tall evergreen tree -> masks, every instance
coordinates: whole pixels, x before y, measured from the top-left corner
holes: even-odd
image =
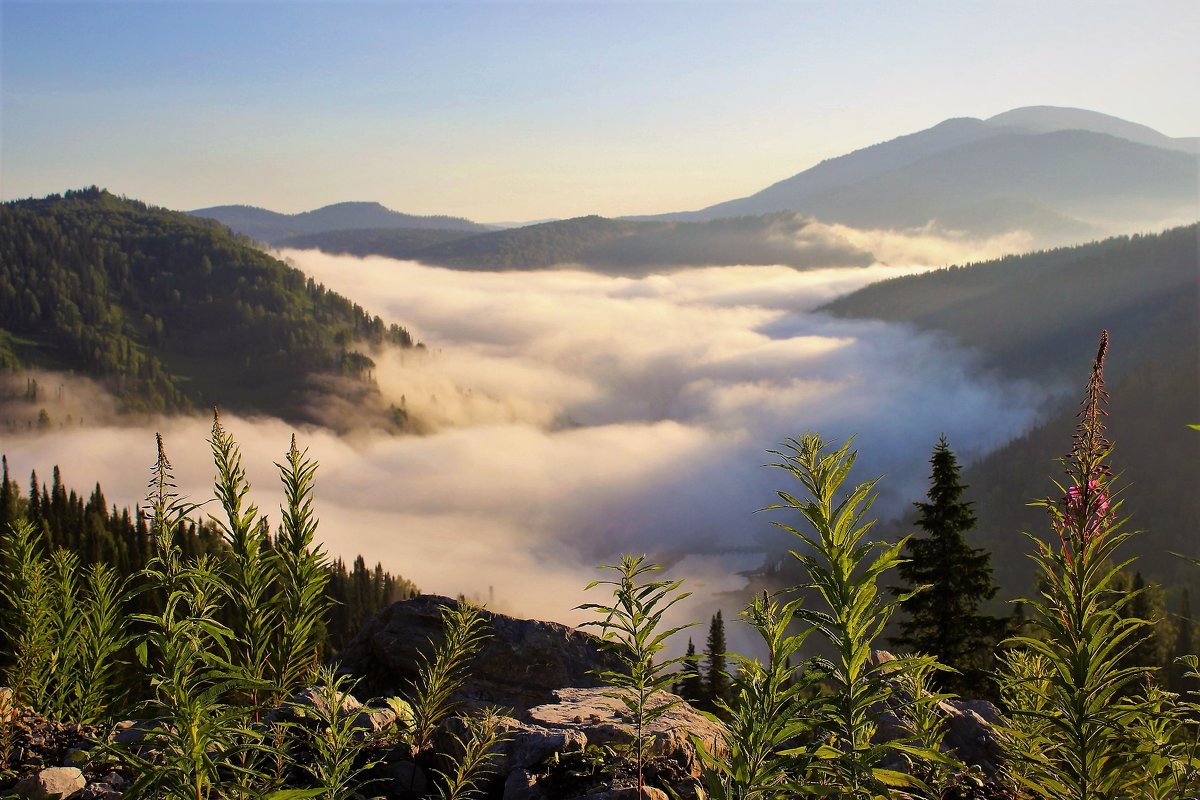
[[[719,609],[711,619],[706,648],[706,667],[705,684],[707,699],[714,709],[718,701],[730,702],[731,696],[731,682],[726,670],[726,655],[727,647],[722,613]]]
[[[988,552],[969,546],[964,534],[975,526],[976,518],[969,502],[962,499],[966,486],[960,482],[960,467],[943,434],[934,448],[930,461],[932,468],[928,501],[914,503],[919,512],[917,524],[927,535],[909,538],[903,552],[908,561],[897,568],[906,586],[891,589],[896,596],[922,586],[926,587],[903,604],[909,618],[900,622],[901,635],[890,638],[894,646],[934,656],[942,663],[957,670],[959,674],[947,673],[940,678],[944,688],[961,694],[987,694],[986,679],[995,644],[1005,634],[1006,620],[979,612],[980,604],[996,595]]]
[[[699,661],[693,640],[689,638],[685,659],[682,664],[676,692],[689,703],[695,706],[703,703],[705,698],[705,690],[704,681],[701,675]]]

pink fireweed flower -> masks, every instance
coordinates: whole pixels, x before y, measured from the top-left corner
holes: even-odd
[[[1099,480],[1091,479],[1083,491],[1077,486],[1071,486],[1063,499],[1065,528],[1078,533],[1086,541],[1094,537],[1109,511],[1109,500],[1107,492]]]

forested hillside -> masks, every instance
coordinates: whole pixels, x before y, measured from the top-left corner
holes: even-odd
[[[839,315],[907,322],[926,330],[941,331],[979,354],[981,367],[1072,393],[1055,399],[1043,424],[965,470],[979,518],[979,542],[993,551],[998,580],[1007,590],[1027,591],[1033,578],[1018,531],[1045,529],[1045,513],[1025,503],[1055,492],[1051,479],[1075,421],[1074,393],[1088,378],[1080,366],[1100,329],[1110,330],[1111,435],[1117,445],[1112,461],[1124,484],[1124,512],[1132,515],[1131,526],[1148,531],[1138,542],[1142,572],[1174,586],[1193,580],[1193,571],[1168,551],[1200,555],[1200,494],[1196,490],[1196,465],[1200,463],[1200,435],[1187,429],[1187,424],[1200,422],[1200,260],[1197,253],[1198,226],[1192,225],[1153,235],[1122,237],[1080,247],[1059,249],[881,282],[831,303],[825,309]]]
[[[469,270],[527,270],[552,268],[561,265],[580,265],[591,270],[618,275],[644,275],[659,269],[730,265],[786,265],[798,269],[837,266],[866,266],[873,262],[873,255],[798,214],[783,212],[765,215],[726,218],[702,222],[640,221],[589,216],[471,235],[456,235],[451,231],[339,231],[282,240],[280,246],[313,247],[330,252],[410,258],[433,265]]]
[[[360,348],[413,345],[409,333],[305,277],[303,273],[255,249],[248,240],[211,221],[148,206],[95,188],[0,205],[0,365],[72,370],[102,380],[128,409],[173,411],[218,404],[233,409],[303,418],[303,395],[313,388],[313,377],[324,374],[368,380],[373,361]]]
[[[281,248],[316,249],[326,252],[361,256],[377,255],[398,259],[416,258],[424,248],[469,237],[475,234],[464,230],[375,228],[336,230],[292,236],[279,240],[275,245]]]
[[[350,230],[401,230],[424,229],[455,230],[467,233],[483,232],[490,228],[460,217],[444,216],[417,216],[394,211],[374,202],[343,202],[296,214],[284,214],[253,206],[239,205],[220,206],[196,210],[187,213],[200,217],[214,219],[255,240],[274,245],[289,237]]]

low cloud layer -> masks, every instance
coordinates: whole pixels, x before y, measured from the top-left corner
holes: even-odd
[[[335,435],[324,429],[300,430],[300,440],[321,463],[316,490],[322,538],[334,555],[364,554],[431,591],[493,597],[497,610],[572,621],[594,566],[630,549],[669,561],[697,588],[697,614],[711,613],[714,594],[738,587],[729,565],[752,567],[767,542],[780,540],[769,515],[752,513],[774,501],[776,489],[793,489],[785,472],[763,468],[782,439],[815,430],[835,443],[857,434],[860,480],[885,472],[878,512],[897,513],[924,491],[930,447],[942,432],[967,460],[1017,435],[1031,423],[1038,398],[1030,387],[998,383],[974,373],[969,356],[932,337],[880,323],[837,320],[809,312],[824,301],[868,282],[912,270],[908,266],[797,271],[774,267],[696,269],[632,280],[568,271],[532,273],[466,273],[377,258],[360,259],[292,250],[293,262],[323,283],[408,328],[430,348],[379,354],[378,379],[385,396],[428,425],[424,436]],[[61,464],[66,482],[81,489],[100,479],[110,502],[131,503],[141,498],[154,452],[153,427],[162,429],[183,487],[195,500],[211,496],[206,420],[172,419],[134,428],[90,425],[6,437],[4,448],[18,480]],[[272,461],[281,460],[292,429],[280,421],[222,416],[245,453],[257,501],[277,519],[278,494]]]

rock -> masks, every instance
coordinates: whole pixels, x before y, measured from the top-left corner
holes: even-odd
[[[599,793],[584,796],[576,800],[635,800],[639,797],[636,787],[620,789],[615,789]],[[641,800],[670,800],[667,794],[662,790],[649,786],[643,786],[641,794]]]
[[[298,692],[288,699],[286,706],[291,708],[293,714],[302,717],[311,717],[324,720],[333,714],[333,708],[329,701],[317,687],[309,687]],[[341,702],[338,711],[341,715],[348,715],[361,709],[363,705],[352,694],[344,693],[337,699]]]
[[[554,691],[556,702],[531,708],[525,715],[530,723],[547,728],[580,732],[588,744],[630,744],[634,739],[634,732],[628,720],[628,713],[619,701],[604,694],[607,689],[589,688],[567,688]],[[682,777],[700,778],[700,762],[689,735],[694,735],[719,754],[725,751],[724,728],[697,712],[685,703],[679,703],[650,724],[646,731],[653,739],[651,755],[672,761],[682,770]],[[658,696],[667,702],[678,699],[675,695],[664,693]]]
[[[525,769],[539,764],[555,753],[582,752],[588,743],[586,737],[581,731],[569,729],[553,729],[506,718],[504,726],[508,731],[511,738],[507,741],[503,760],[496,763],[501,772],[516,769]]]
[[[29,776],[16,785],[15,790],[18,796],[27,800],[64,800],[85,788],[87,783],[82,772],[76,767],[51,767]]]
[[[385,790],[390,794],[401,796],[411,794],[415,796],[424,795],[428,787],[428,779],[423,770],[415,762],[407,760],[379,764],[371,773],[372,777],[380,779],[378,788]]]
[[[397,718],[396,713],[389,709],[381,709],[364,708],[356,715],[352,726],[368,735],[378,733],[390,729],[395,725]]]
[[[992,703],[985,701],[960,701],[950,700],[939,705],[947,715],[946,731],[943,741],[943,746],[954,753],[964,763],[978,767],[989,777],[996,777],[1003,759],[1003,748],[993,726],[1003,721],[999,711]]]
[[[502,800],[542,800],[546,793],[538,786],[535,776],[526,769],[514,769],[508,776],[504,784]]]
[[[161,728],[158,722],[151,720],[127,720],[118,722],[114,726],[110,741],[117,744],[137,744],[155,735]]]
[[[553,691],[563,687],[595,687],[601,684],[592,671],[621,669],[616,657],[600,648],[598,637],[557,623],[516,618],[484,610],[489,637],[469,668],[467,682],[455,698],[471,707],[496,705],[515,713],[554,700]],[[343,670],[361,679],[358,689],[360,695],[376,697],[410,695],[422,656],[432,650],[430,642],[442,640],[441,609],[456,602],[444,597],[424,595],[392,604],[370,619],[338,657]]]
[[[73,748],[65,754],[63,761],[63,766],[72,766],[82,768],[86,766],[91,760],[91,754],[89,750],[81,748]]]

